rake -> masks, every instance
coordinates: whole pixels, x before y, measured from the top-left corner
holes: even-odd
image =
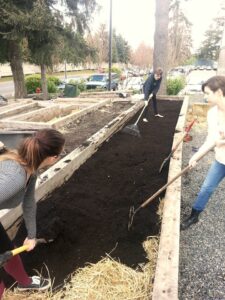
[[[143,208],[159,195],[171,184],[177,179],[191,169],[193,167],[188,165],[180,172],[166,184],[155,193],[143,203],[136,209],[134,209],[134,206],[131,207],[129,213],[128,229],[129,231],[133,223],[134,217],[137,213],[139,211]],[[197,162],[202,158],[210,151],[215,147],[215,144],[202,153],[196,161]]]
[[[142,110],[135,123],[133,124],[128,125],[122,129],[122,132],[125,133],[129,134],[134,136],[141,137],[140,131],[138,125],[137,125],[140,119],[148,105],[150,100],[151,100],[152,96],[151,94],[150,97],[149,97],[147,105],[144,106]]]
[[[177,149],[180,144],[188,134],[196,120],[197,119],[194,119],[185,130],[185,132],[181,138],[174,147],[170,153],[164,160],[161,165],[159,169],[159,173],[161,173],[162,169],[167,165],[170,159],[174,153]]]

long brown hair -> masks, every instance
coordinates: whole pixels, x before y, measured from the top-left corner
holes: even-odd
[[[16,160],[30,170],[32,173],[36,171],[41,164],[47,157],[54,156],[58,156],[61,152],[65,143],[65,139],[63,135],[58,131],[54,129],[44,129],[36,132],[33,136],[25,138],[21,143],[18,149],[17,153],[9,150],[1,155],[0,160],[11,159]]]

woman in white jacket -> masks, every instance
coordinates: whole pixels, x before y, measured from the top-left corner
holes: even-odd
[[[201,154],[214,145],[215,145],[215,160],[212,164],[208,172],[203,184],[197,197],[192,207],[191,215],[181,224],[181,230],[185,230],[191,225],[198,222],[199,218],[199,214],[203,211],[210,197],[221,181],[225,176],[225,76],[213,76],[205,82],[202,86],[202,90],[206,97],[207,101],[211,106],[208,112],[207,118],[208,124],[208,134],[205,142],[200,148],[191,158],[189,162],[190,166],[195,167],[197,159],[201,156]]]

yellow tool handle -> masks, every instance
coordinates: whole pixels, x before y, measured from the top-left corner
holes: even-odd
[[[29,247],[28,245],[24,245],[22,246],[17,248],[11,251],[12,255],[14,256],[22,252],[26,251]]]

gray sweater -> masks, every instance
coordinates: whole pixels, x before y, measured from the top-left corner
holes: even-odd
[[[28,238],[36,238],[36,204],[34,196],[35,188],[35,184],[37,179],[37,175],[32,175],[29,180],[27,185],[27,175],[25,170],[17,161],[13,160],[5,160],[0,162],[0,209],[7,209],[14,208],[22,202],[23,215],[27,231]]]

